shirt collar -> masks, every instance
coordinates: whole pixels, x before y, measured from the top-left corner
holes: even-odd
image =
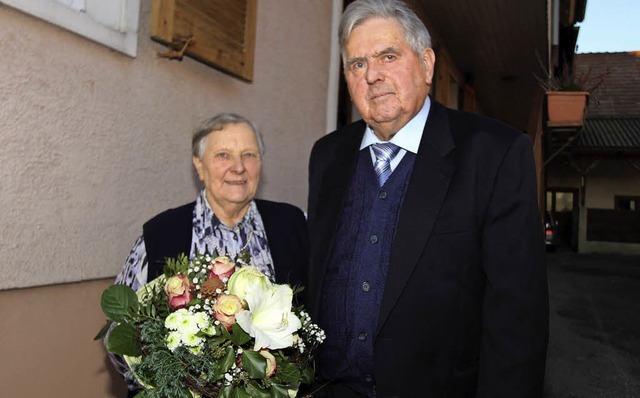
[[[412,118],[408,123],[399,130],[389,142],[390,142],[411,153],[417,154],[419,146],[429,112],[430,108],[430,99],[427,95],[423,106],[417,115]],[[375,134],[371,128],[367,125],[366,129],[361,142],[360,149],[363,149],[373,144],[382,142]]]
[[[203,188],[197,198],[194,214],[194,225],[198,225],[202,228],[197,228],[195,229],[203,234],[199,238],[203,239],[215,229],[225,229],[229,230],[248,229],[253,229],[255,224],[255,220],[258,213],[257,207],[254,201],[250,202],[249,209],[243,218],[236,224],[232,227],[229,227],[220,221],[211,208],[206,198],[206,190]]]

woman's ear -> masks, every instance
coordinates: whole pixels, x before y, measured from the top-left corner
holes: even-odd
[[[197,173],[200,180],[200,181],[204,181],[203,178],[203,165],[201,160],[197,156],[193,156],[192,159],[193,163]]]

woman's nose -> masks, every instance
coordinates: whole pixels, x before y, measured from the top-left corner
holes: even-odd
[[[240,173],[244,172],[245,168],[244,163],[242,156],[237,156],[239,157],[234,157],[233,162],[231,169],[236,172]]]

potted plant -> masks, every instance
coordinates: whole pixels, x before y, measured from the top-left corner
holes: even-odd
[[[544,79],[537,76],[536,77],[541,86],[545,91],[547,102],[547,125],[551,127],[558,126],[581,126],[584,122],[584,115],[590,94],[594,92],[602,82],[606,73],[597,77],[591,77],[591,69],[581,73],[576,73],[575,69],[565,64],[558,75],[548,74]]]

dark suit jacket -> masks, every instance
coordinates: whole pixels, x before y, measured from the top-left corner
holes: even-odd
[[[540,397],[542,393],[548,333],[548,295],[542,230],[537,201],[535,168],[530,138],[525,134],[485,117],[447,109],[433,100],[401,211],[391,253],[389,268],[374,342],[375,376],[378,397]],[[312,150],[309,168],[309,201],[308,205],[311,251],[309,305],[312,316],[318,317],[323,279],[341,214],[342,203],[352,177],[365,124],[360,120],[318,140]],[[348,397],[344,391],[332,396]]]

